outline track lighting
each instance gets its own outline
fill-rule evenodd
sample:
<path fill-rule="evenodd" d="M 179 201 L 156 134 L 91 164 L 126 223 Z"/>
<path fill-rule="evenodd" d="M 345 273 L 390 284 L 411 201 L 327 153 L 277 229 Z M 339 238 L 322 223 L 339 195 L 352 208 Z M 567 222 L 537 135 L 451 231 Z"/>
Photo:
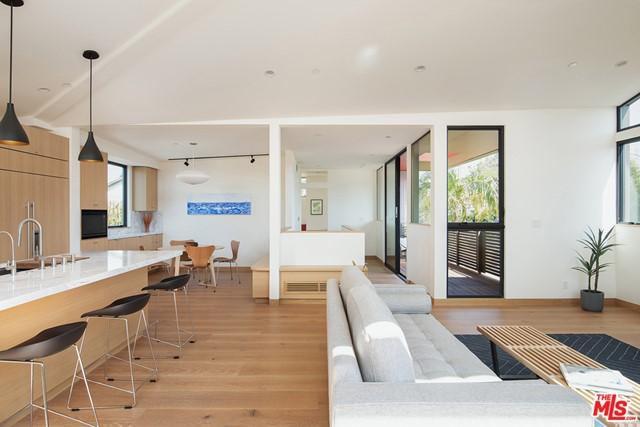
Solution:
<path fill-rule="evenodd" d="M 250 162 L 251 164 L 255 163 L 255 159 L 253 155 L 252 154 Z"/>
<path fill-rule="evenodd" d="M 184 164 L 187 168 L 189 165 L 189 161 L 186 157 L 185 159 Z"/>

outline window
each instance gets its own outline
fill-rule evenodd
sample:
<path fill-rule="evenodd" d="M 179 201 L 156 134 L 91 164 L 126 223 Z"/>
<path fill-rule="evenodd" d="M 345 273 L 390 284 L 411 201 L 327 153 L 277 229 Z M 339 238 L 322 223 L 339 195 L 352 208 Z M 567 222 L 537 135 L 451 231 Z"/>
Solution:
<path fill-rule="evenodd" d="M 618 131 L 635 127 L 640 126 L 640 93 L 621 105 L 617 108 L 618 122 Z"/>
<path fill-rule="evenodd" d="M 625 141 L 618 142 L 618 223 L 625 223 L 640 224 L 640 137 Z"/>
<path fill-rule="evenodd" d="M 427 133 L 411 145 L 411 205 L 412 209 L 411 222 L 421 224 L 431 224 L 431 183 L 432 179 L 431 170 L 431 160 L 430 133 Z"/>
<path fill-rule="evenodd" d="M 108 166 L 108 227 L 127 227 L 127 166 L 109 161 Z"/>

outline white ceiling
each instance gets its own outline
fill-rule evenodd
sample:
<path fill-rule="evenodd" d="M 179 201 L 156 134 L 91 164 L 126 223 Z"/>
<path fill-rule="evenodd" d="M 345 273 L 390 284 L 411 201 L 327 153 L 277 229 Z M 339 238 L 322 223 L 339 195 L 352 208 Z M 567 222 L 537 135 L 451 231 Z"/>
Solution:
<path fill-rule="evenodd" d="M 282 128 L 282 143 L 284 148 L 294 151 L 297 160 L 303 169 L 348 169 L 379 166 L 410 144 L 426 133 L 428 129 L 423 126 L 355 125 L 331 126 L 290 126 Z"/>
<path fill-rule="evenodd" d="M 20 115 L 31 115 L 57 126 L 87 124 L 87 62 L 80 57 L 83 49 L 94 48 L 103 55 L 96 65 L 95 122 L 105 124 L 130 124 L 242 118 L 561 107 L 613 106 L 640 91 L 640 24 L 640 0 L 560 0 L 327 0 L 312 2 L 293 0 L 54 0 L 25 0 L 26 5 L 15 12 L 15 103 Z M 0 79 L 8 68 L 8 38 L 3 35 L 0 45 Z M 0 102 L 6 102 L 6 77 L 0 80 Z M 8 24 L 8 7 L 1 6 L 0 21 Z M 265 69 L 276 70 L 275 78 L 264 77 Z M 53 89 L 48 95 L 37 92 L 39 86 Z M 412 71 L 418 65 L 426 65 L 425 73 Z M 60 87 L 65 82 L 75 83 L 69 90 Z M 626 60 L 628 65 L 617 68 L 615 62 Z M 566 66 L 574 60 L 578 66 Z"/>
<path fill-rule="evenodd" d="M 97 136 L 129 147 L 158 160 L 165 160 L 172 158 L 253 154 L 268 154 L 268 127 L 264 126 L 176 125 L 130 125 L 128 126 L 94 126 L 94 131 Z M 189 144 L 192 142 L 198 143 L 195 147 Z"/>

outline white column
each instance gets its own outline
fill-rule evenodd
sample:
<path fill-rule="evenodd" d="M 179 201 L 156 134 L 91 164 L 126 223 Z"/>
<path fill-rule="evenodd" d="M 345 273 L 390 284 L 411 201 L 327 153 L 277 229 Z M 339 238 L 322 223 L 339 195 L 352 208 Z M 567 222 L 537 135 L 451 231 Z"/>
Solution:
<path fill-rule="evenodd" d="M 448 175 L 447 134 L 447 128 L 445 124 L 442 123 L 432 126 L 432 176 L 433 180 L 432 203 L 433 247 L 432 253 L 433 259 L 433 294 L 434 298 L 446 298 L 447 274 L 447 237 L 448 215 L 447 201 L 448 195 L 447 183 Z"/>
<path fill-rule="evenodd" d="M 279 271 L 280 263 L 280 244 L 281 222 L 281 130 L 279 124 L 269 124 L 269 300 L 274 301 L 279 300 L 280 292 L 280 275 Z"/>

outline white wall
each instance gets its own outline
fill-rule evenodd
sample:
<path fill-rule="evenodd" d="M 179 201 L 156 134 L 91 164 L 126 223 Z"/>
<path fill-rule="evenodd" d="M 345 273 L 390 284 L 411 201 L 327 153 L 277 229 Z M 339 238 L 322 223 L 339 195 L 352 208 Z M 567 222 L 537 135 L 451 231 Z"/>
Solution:
<path fill-rule="evenodd" d="M 252 164 L 245 158 L 198 160 L 196 164 L 197 168 L 207 172 L 211 177 L 209 181 L 203 184 L 193 186 L 178 181 L 174 176 L 185 167 L 179 162 L 164 162 L 160 163 L 158 192 L 159 198 L 159 209 L 163 214 L 164 236 L 165 245 L 171 240 L 193 239 L 201 243 L 225 245 L 224 253 L 230 253 L 230 240 L 237 240 L 241 242 L 238 261 L 241 266 L 249 266 L 268 253 L 269 245 L 269 194 L 268 161 L 267 157 L 256 157 L 256 161 Z M 249 194 L 252 200 L 252 215 L 224 216 L 187 216 L 186 205 L 190 194 L 231 194 L 229 193 Z"/>
<path fill-rule="evenodd" d="M 285 232 L 280 235 L 280 265 L 293 266 L 297 265 L 342 266 L 351 265 L 353 261 L 358 265 L 364 265 L 364 257 L 365 237 L 363 232 Z"/>
<path fill-rule="evenodd" d="M 325 231 L 329 229 L 328 221 L 329 211 L 328 190 L 325 188 L 307 188 L 307 196 L 300 199 L 301 209 L 301 222 L 306 225 L 308 231 Z M 322 215 L 311 215 L 310 210 L 310 204 L 312 199 L 318 199 L 323 201 L 323 208 Z"/>
<path fill-rule="evenodd" d="M 376 201 L 376 170 L 361 168 L 363 169 L 333 170 L 328 170 L 328 187 L 329 211 L 328 224 L 329 230 L 340 230 L 343 225 L 365 233 L 365 252 L 367 256 L 376 256 L 377 250 Z"/>

